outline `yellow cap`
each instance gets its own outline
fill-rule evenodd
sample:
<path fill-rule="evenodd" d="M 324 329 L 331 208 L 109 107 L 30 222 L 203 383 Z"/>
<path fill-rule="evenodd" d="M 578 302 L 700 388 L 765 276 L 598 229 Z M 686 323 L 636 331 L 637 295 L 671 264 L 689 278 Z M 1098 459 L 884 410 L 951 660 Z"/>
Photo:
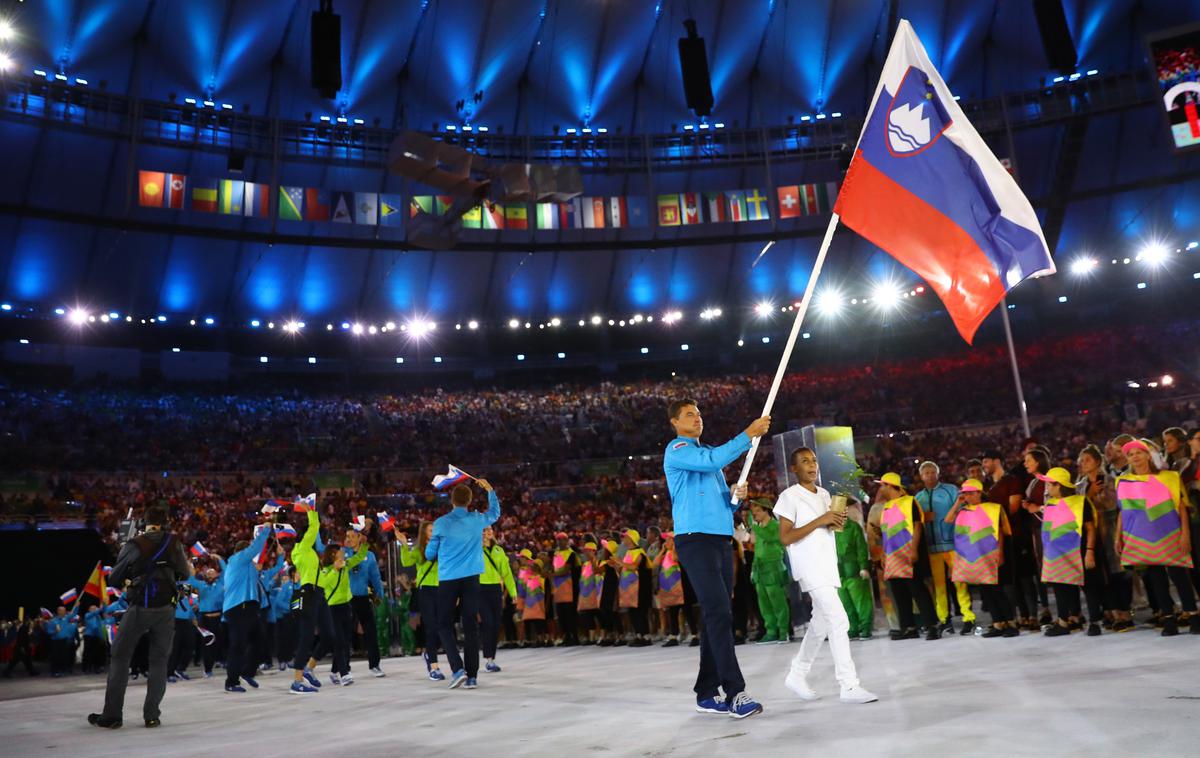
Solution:
<path fill-rule="evenodd" d="M 609 554 L 614 555 L 616 554 L 619 548 L 618 543 L 612 540 L 609 540 L 604 543 L 606 549 Z"/>
<path fill-rule="evenodd" d="M 597 545 L 593 542 L 587 542 L 583 545 L 583 549 L 593 551 L 597 550 Z"/>
<path fill-rule="evenodd" d="M 962 492 L 983 492 L 983 484 L 977 479 L 972 478 L 963 482 L 961 489 Z"/>
<path fill-rule="evenodd" d="M 528 548 L 522 549 L 519 553 L 520 556 L 526 559 L 532 559 L 532 553 Z"/>
<path fill-rule="evenodd" d="M 891 472 L 887 472 L 879 479 L 875 480 L 876 483 L 892 485 L 893 486 L 903 489 L 903 486 L 901 478 L 898 473 Z"/>
<path fill-rule="evenodd" d="M 636 545 L 640 543 L 641 539 L 640 535 L 638 531 L 634 529 L 627 529 L 624 534 Z"/>
<path fill-rule="evenodd" d="M 1069 472 L 1065 468 L 1057 467 L 1053 467 L 1045 474 L 1036 474 L 1037 478 L 1044 482 L 1054 482 L 1064 487 L 1074 488 L 1074 484 Z"/>

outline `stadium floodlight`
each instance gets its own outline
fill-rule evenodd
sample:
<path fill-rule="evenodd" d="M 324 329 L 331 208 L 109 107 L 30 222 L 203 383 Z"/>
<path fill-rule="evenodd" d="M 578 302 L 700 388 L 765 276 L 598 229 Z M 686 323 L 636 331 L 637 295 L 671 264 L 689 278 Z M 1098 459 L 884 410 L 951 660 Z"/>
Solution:
<path fill-rule="evenodd" d="M 10 303 L 4 303 L 0 305 L 0 310 L 7 311 L 11 311 L 13 307 Z"/>
<path fill-rule="evenodd" d="M 311 365 L 316 364 L 317 361 L 315 357 L 310 356 L 309 358 L 308 356 L 308 363 Z"/>
<path fill-rule="evenodd" d="M 6 20 L 0 20 L 0 42 L 5 42 L 11 40 L 16 34 L 16 30 L 10 21 Z"/>
<path fill-rule="evenodd" d="M 665 313 L 661 318 L 662 322 L 668 324 L 668 325 L 673 324 L 681 320 L 682 314 L 680 311 L 676 310 Z"/>
<path fill-rule="evenodd" d="M 378 327 L 375 325 L 370 325 L 368 328 L 368 333 L 372 335 L 377 334 L 378 332 Z"/>
<path fill-rule="evenodd" d="M 1163 376 L 1160 381 L 1161 385 L 1165 387 L 1173 386 L 1174 380 L 1173 376 L 1168 374 Z"/>
<path fill-rule="evenodd" d="M 1071 273 L 1076 276 L 1083 276 L 1088 274 L 1098 266 L 1098 261 L 1094 258 L 1084 256 L 1077 258 L 1071 263 L 1070 268 Z"/>
<path fill-rule="evenodd" d="M 469 330 L 477 330 L 479 326 L 478 321 L 474 320 L 470 320 L 467 325 Z"/>
<path fill-rule="evenodd" d="M 590 320 L 590 324 L 597 326 L 601 324 L 603 320 L 600 315 L 593 315 Z"/>
<path fill-rule="evenodd" d="M 873 287 L 871 299 L 879 310 L 886 311 L 891 311 L 898 307 L 901 297 L 899 289 L 894 283 L 888 282 L 882 282 Z"/>
<path fill-rule="evenodd" d="M 89 314 L 85 309 L 79 308 L 72 308 L 68 314 L 68 318 L 71 323 L 77 326 L 81 326 L 88 322 Z"/>
<path fill-rule="evenodd" d="M 510 328 L 515 329 L 519 328 L 520 324 L 518 319 L 513 318 L 509 320 L 508 325 Z"/>
<path fill-rule="evenodd" d="M 390 331 L 391 330 L 395 330 L 396 326 L 395 322 L 391 321 L 385 322 L 385 329 Z"/>
<path fill-rule="evenodd" d="M 754 309 L 759 318 L 767 318 L 771 316 L 774 311 L 775 306 L 771 303 L 767 301 L 757 303 Z"/>
<path fill-rule="evenodd" d="M 563 352 L 558 352 L 557 354 L 557 358 L 560 359 L 565 359 L 567 355 Z"/>
<path fill-rule="evenodd" d="M 431 323 L 419 318 L 413 320 L 408 323 L 408 331 L 416 338 L 420 338 L 428 334 L 432 329 Z"/>
<path fill-rule="evenodd" d="M 559 317 L 555 317 L 550 320 L 549 325 L 553 327 L 557 327 L 561 325 L 561 320 Z"/>
<path fill-rule="evenodd" d="M 823 290 L 816 298 L 816 303 L 817 309 L 821 315 L 830 317 L 838 315 L 842 309 L 844 300 L 842 294 L 835 290 Z"/>
<path fill-rule="evenodd" d="M 641 347 L 640 349 L 640 353 L 644 355 L 648 354 L 649 350 L 648 347 Z"/>
<path fill-rule="evenodd" d="M 364 328 L 360 323 L 355 323 L 351 327 L 352 334 L 359 335 L 363 334 Z"/>
<path fill-rule="evenodd" d="M 265 364 L 269 362 L 269 358 L 266 356 L 260 356 L 259 361 L 260 363 Z"/>
<path fill-rule="evenodd" d="M 7 73 L 14 67 L 14 63 L 13 59 L 4 53 L 0 53 L 0 73 Z"/>
<path fill-rule="evenodd" d="M 1136 257 L 1153 267 L 1161 266 L 1166 260 L 1170 253 L 1169 249 L 1165 244 L 1160 241 L 1151 241 L 1143 246 Z"/>
<path fill-rule="evenodd" d="M 690 349 L 689 345 L 685 343 L 680 346 L 681 351 L 687 351 Z"/>

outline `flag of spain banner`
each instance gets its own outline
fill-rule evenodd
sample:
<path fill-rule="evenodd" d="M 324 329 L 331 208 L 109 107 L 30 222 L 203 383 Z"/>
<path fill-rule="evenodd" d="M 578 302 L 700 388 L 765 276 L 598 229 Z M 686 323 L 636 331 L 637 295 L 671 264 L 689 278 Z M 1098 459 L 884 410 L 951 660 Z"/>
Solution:
<path fill-rule="evenodd" d="M 666 195 L 659 195 L 657 199 L 658 213 L 658 222 L 659 226 L 677 226 L 681 224 L 680 207 L 680 196 L 677 194 L 668 194 Z"/>
<path fill-rule="evenodd" d="M 505 206 L 505 225 L 507 229 L 514 230 L 521 230 L 528 229 L 528 213 L 527 206 L 523 203 L 519 204 L 510 204 Z"/>
<path fill-rule="evenodd" d="M 556 203 L 538 203 L 536 206 L 536 225 L 537 229 L 559 229 L 559 210 Z"/>
<path fill-rule="evenodd" d="M 146 171 L 139 171 L 139 205 L 143 207 L 163 207 L 165 188 L 165 176 L 164 172 Z"/>
<path fill-rule="evenodd" d="M 279 206 L 278 215 L 279 219 L 297 221 L 303 220 L 304 194 L 304 188 L 296 187 L 280 186 L 279 191 Z"/>
<path fill-rule="evenodd" d="M 971 343 L 980 324 L 1011 288 L 1027 278 L 1056 273 L 1035 211 L 1018 185 L 966 118 L 908 22 L 900 20 L 853 157 L 834 208 L 841 221 L 919 275 L 942 300 L 962 338 Z"/>

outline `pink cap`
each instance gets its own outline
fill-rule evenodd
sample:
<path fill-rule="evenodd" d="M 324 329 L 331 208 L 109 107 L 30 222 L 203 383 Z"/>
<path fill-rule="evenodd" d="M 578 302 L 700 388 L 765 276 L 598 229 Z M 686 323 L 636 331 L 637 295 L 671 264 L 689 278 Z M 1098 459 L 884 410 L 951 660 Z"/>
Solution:
<path fill-rule="evenodd" d="M 1150 452 L 1149 447 L 1142 441 L 1138 439 L 1134 439 L 1121 446 L 1122 453 L 1127 455 L 1131 450 L 1138 449 Z"/>

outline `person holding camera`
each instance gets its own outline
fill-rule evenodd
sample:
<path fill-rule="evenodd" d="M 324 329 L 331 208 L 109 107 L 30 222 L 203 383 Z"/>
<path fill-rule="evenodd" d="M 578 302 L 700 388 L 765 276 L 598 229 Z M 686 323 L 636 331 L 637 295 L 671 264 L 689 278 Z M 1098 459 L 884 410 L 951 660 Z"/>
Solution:
<path fill-rule="evenodd" d="M 149 675 L 143 714 L 146 727 L 160 726 L 160 706 L 167 682 L 167 665 L 174 634 L 174 610 L 177 594 L 177 582 L 191 576 L 191 567 L 177 538 L 167 530 L 168 512 L 164 504 L 147 509 L 145 516 L 146 531 L 124 544 L 110 575 L 112 586 L 128 585 L 124 595 L 129 604 L 113 644 L 102 713 L 88 714 L 89 723 L 104 728 L 116 729 L 122 725 L 124 700 L 131 658 L 143 634 L 147 634 L 149 641 Z"/>

